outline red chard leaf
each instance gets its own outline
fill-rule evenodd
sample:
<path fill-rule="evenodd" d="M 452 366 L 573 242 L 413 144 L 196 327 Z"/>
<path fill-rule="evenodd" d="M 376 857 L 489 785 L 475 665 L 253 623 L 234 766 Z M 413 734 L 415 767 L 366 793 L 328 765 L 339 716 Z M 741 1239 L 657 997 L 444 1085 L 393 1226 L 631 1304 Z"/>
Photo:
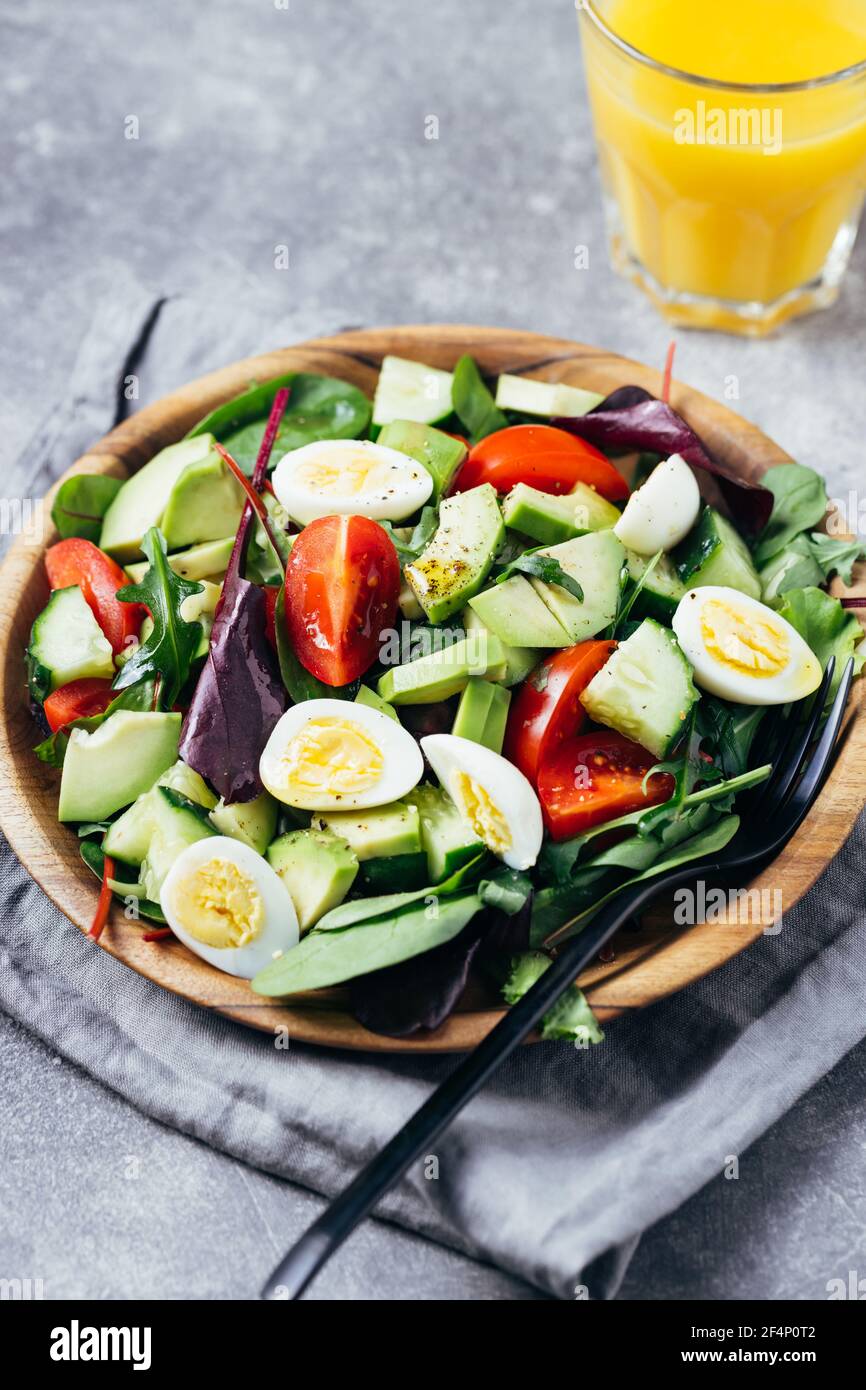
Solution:
<path fill-rule="evenodd" d="M 556 418 L 551 423 L 600 447 L 624 450 L 649 450 L 667 457 L 678 452 L 690 465 L 714 476 L 735 521 L 751 534 L 758 534 L 768 522 L 773 506 L 773 493 L 763 485 L 748 481 L 714 457 L 692 428 L 670 405 L 637 386 L 625 386 L 616 390 L 585 416 Z"/>

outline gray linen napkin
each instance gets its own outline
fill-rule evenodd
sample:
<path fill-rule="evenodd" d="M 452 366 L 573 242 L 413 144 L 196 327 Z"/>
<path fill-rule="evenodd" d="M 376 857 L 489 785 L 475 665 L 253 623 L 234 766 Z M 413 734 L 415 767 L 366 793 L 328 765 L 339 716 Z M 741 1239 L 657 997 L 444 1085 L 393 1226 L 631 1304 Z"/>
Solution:
<path fill-rule="evenodd" d="M 467 1253 L 488 1259 L 559 1297 L 612 1297 L 641 1233 L 719 1173 L 865 1035 L 866 945 L 864 938 L 864 822 L 860 823 L 812 893 L 786 917 L 781 929 L 677 997 L 610 1025 L 606 1043 L 587 1052 L 552 1043 L 525 1049 L 507 1065 L 437 1144 L 438 1178 L 429 1179 L 420 1166 L 383 1202 L 380 1214 Z M 449 1058 L 377 1058 L 304 1047 L 277 1050 L 271 1039 L 189 1005 L 134 974 L 89 942 L 55 910 L 4 845 L 0 865 L 0 1007 L 140 1109 L 249 1163 L 327 1194 L 335 1193 L 413 1111 L 454 1064 Z M 6 488 L 36 495 L 126 408 L 121 385 L 130 373 L 138 377 L 142 405 L 197 374 L 244 355 L 339 327 L 339 314 L 274 323 L 257 306 L 153 299 L 131 284 L 100 311 L 81 349 L 66 398 L 42 428 Z M 263 1251 L 263 1278 L 271 1257 Z"/>

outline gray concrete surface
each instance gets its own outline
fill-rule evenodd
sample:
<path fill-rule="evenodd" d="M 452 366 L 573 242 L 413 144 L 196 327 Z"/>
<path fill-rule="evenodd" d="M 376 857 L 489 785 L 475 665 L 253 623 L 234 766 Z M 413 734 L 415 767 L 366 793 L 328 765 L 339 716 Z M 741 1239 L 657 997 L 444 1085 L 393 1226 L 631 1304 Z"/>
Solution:
<path fill-rule="evenodd" d="M 118 0 L 8 0 L 3 7 L 0 239 L 0 458 L 17 456 L 63 384 L 95 303 L 128 275 L 167 292 L 239 292 L 275 313 L 338 306 L 347 323 L 453 320 L 520 326 L 571 336 L 661 364 L 671 332 L 636 294 L 608 272 L 573 8 L 567 0 L 504 5 L 488 0 L 213 0 L 208 4 Z M 263 1247 L 277 1253 L 318 1207 L 318 1198 L 239 1165 L 145 1119 L 7 1021 L 0 1020 L 3 1113 L 0 1131 L 0 1244 L 9 1273 L 44 1278 L 49 1296 L 243 1298 L 253 1293 Z M 738 1184 L 719 1179 L 644 1238 L 625 1281 L 623 1298 L 822 1298 L 827 1270 L 866 1272 L 866 1214 L 861 1173 L 866 1142 L 866 1049 L 859 1049 L 753 1149 Z M 861 242 L 840 305 L 764 343 L 681 333 L 677 373 L 761 424 L 797 457 L 824 470 L 837 493 L 859 482 L 863 473 L 866 244 Z M 314 1287 L 317 1298 L 520 1299 L 536 1295 L 501 1274 L 373 1222 L 360 1232 Z M 289 247 L 289 270 L 275 269 L 275 247 Z M 589 269 L 574 269 L 577 245 L 589 248 Z M 438 119 L 438 140 L 424 136 L 431 115 Z"/>

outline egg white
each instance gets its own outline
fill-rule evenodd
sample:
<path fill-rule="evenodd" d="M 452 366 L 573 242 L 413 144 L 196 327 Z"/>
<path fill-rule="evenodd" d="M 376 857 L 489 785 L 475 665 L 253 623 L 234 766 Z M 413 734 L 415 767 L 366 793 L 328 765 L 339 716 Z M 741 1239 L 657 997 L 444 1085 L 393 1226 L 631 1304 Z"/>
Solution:
<path fill-rule="evenodd" d="M 471 821 L 473 831 L 510 867 L 523 870 L 534 866 L 542 844 L 543 826 L 540 803 L 528 779 L 503 756 L 471 740 L 448 734 L 435 734 L 421 739 L 421 747 L 442 786 L 463 811 L 458 784 L 460 773 L 465 774 L 481 787 L 506 826 L 510 843 L 507 848 L 497 844 Z"/>
<path fill-rule="evenodd" d="M 822 665 L 795 628 L 763 603 L 737 590 L 723 586 L 706 586 L 689 590 L 680 602 L 671 623 L 682 650 L 693 667 L 696 683 L 706 691 L 736 703 L 751 705 L 776 705 L 795 701 L 806 697 L 818 687 L 822 678 Z M 776 637 L 786 651 L 782 668 L 775 673 L 758 676 L 735 668 L 736 652 L 732 651 L 730 660 L 721 659 L 709 649 L 703 627 L 703 617 L 709 604 L 719 603 L 742 617 L 744 635 L 763 648 Z"/>
<path fill-rule="evenodd" d="M 284 952 L 298 944 L 299 926 L 294 904 L 284 884 L 273 868 L 251 847 L 233 837 L 209 836 L 188 846 L 173 864 L 162 886 L 159 900 L 169 926 L 188 949 L 223 972 L 239 978 L 250 979 L 273 960 L 277 952 Z M 264 922 L 257 936 L 245 946 L 220 948 L 198 940 L 179 920 L 176 898 L 179 888 L 194 871 L 214 859 L 231 863 L 252 880 L 263 902 Z"/>
<path fill-rule="evenodd" d="M 680 455 L 675 454 L 655 467 L 643 484 L 630 496 L 620 519 L 612 529 L 625 546 L 643 556 L 652 556 L 659 550 L 668 551 L 681 541 L 696 523 L 700 509 L 700 493 L 692 470 Z"/>
<path fill-rule="evenodd" d="M 416 740 L 396 720 L 371 707 L 336 699 L 315 699 L 293 706 L 279 719 L 260 758 L 260 776 L 267 790 L 284 804 L 310 811 L 329 811 L 376 807 L 398 800 L 417 785 L 423 775 L 423 758 Z M 376 746 L 382 759 L 382 766 L 374 785 L 362 789 L 330 792 L 325 789 L 306 789 L 291 785 L 285 759 L 291 743 L 311 722 L 338 720 L 355 727 Z"/>
<path fill-rule="evenodd" d="M 400 521 L 412 515 L 429 500 L 433 490 L 433 477 L 418 461 L 401 452 L 369 441 L 333 440 L 314 442 L 289 452 L 279 460 L 272 477 L 272 485 L 277 499 L 296 522 L 305 525 L 320 517 L 331 515 L 364 515 L 376 520 Z M 352 478 L 352 469 L 358 462 L 374 471 L 369 480 L 359 476 Z"/>

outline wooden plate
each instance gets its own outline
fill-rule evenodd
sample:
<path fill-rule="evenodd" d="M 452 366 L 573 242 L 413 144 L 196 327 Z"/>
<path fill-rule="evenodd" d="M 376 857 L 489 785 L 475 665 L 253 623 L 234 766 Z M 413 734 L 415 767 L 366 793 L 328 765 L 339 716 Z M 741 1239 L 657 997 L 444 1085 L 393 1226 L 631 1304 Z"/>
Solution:
<path fill-rule="evenodd" d="M 382 356 L 391 353 L 450 369 L 463 351 L 471 352 L 487 374 L 516 373 L 605 392 L 631 382 L 659 392 L 659 373 L 627 359 L 564 340 L 505 330 L 458 326 L 412 326 L 352 332 L 247 359 L 199 379 L 130 418 L 93 446 L 67 473 L 102 473 L 126 478 L 166 445 L 182 437 L 204 414 L 256 381 L 299 368 L 348 380 L 372 396 Z M 33 757 L 36 732 L 28 707 L 22 659 L 31 624 L 48 597 L 41 554 L 56 537 L 49 533 L 39 545 L 21 538 L 8 554 L 0 575 L 2 710 L 0 757 L 7 773 L 0 788 L 0 824 L 21 861 L 59 908 L 85 932 L 95 907 L 98 886 L 78 855 L 78 839 L 56 822 L 59 774 Z M 439 1030 L 418 1039 L 394 1040 L 370 1034 L 345 1011 L 345 992 L 336 989 L 305 996 L 284 1007 L 259 1000 L 245 984 L 215 970 L 176 942 L 144 943 L 141 930 L 116 908 L 99 945 L 141 974 L 189 1000 L 264 1031 L 286 1027 L 293 1038 L 312 1043 L 374 1051 L 453 1051 L 473 1047 L 502 1015 L 495 999 L 472 985 L 456 1013 Z M 612 960 L 594 965 L 580 981 L 602 1021 L 653 1002 L 704 976 L 759 937 L 764 921 L 675 928 L 669 902 L 646 918 L 640 931 L 619 934 Z M 866 726 L 858 681 L 844 742 L 819 804 L 782 856 L 749 886 L 771 891 L 781 887 L 786 910 L 806 892 L 845 840 L 866 798 Z M 704 395 L 674 382 L 672 401 L 720 457 L 751 478 L 788 457 L 755 427 Z M 87 940 L 81 949 L 100 949 Z"/>

